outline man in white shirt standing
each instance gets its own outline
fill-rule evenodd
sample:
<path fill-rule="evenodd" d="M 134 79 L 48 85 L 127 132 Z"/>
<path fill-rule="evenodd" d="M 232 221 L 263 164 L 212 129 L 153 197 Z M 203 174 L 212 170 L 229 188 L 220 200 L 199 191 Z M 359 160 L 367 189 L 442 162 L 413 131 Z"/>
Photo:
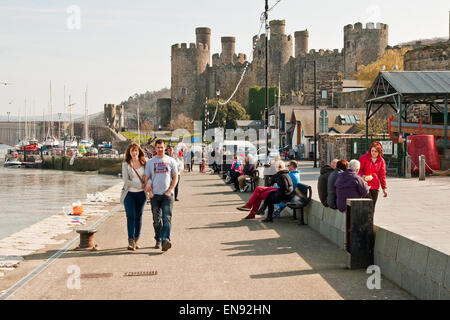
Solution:
<path fill-rule="evenodd" d="M 170 238 L 171 220 L 174 200 L 173 195 L 174 189 L 178 181 L 178 167 L 175 159 L 164 154 L 166 147 L 163 140 L 157 140 L 155 143 L 156 155 L 146 163 L 145 170 L 145 180 L 146 190 L 149 194 L 153 217 L 153 224 L 155 232 L 155 237 L 156 243 L 155 248 L 160 249 L 162 244 L 162 251 L 167 251 L 171 246 Z"/>

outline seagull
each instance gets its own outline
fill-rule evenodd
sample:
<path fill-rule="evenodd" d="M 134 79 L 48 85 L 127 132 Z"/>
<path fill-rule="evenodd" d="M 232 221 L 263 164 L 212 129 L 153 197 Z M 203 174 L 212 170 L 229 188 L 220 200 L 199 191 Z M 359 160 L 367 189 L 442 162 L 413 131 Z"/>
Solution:
<path fill-rule="evenodd" d="M 14 83 L 0 82 L 0 84 L 5 85 L 5 86 L 7 85 L 11 85 Z"/>

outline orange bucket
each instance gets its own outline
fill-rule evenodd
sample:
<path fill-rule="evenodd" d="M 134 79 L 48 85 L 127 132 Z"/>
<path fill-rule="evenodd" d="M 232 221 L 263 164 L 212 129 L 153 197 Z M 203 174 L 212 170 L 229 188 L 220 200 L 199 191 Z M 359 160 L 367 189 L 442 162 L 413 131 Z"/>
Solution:
<path fill-rule="evenodd" d="M 76 205 L 74 206 L 73 207 L 73 215 L 82 215 L 83 213 L 83 206 L 81 205 Z"/>

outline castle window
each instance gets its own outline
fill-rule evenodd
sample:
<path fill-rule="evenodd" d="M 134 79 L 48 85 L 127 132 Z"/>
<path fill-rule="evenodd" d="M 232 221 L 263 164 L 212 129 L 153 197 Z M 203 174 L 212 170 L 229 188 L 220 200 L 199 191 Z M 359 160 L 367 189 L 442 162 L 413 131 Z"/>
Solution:
<path fill-rule="evenodd" d="M 351 46 L 351 42 L 349 41 L 347 41 L 346 46 L 346 47 L 348 50 Z"/>
<path fill-rule="evenodd" d="M 186 96 L 187 94 L 187 88 L 181 88 L 181 94 L 182 96 Z"/>

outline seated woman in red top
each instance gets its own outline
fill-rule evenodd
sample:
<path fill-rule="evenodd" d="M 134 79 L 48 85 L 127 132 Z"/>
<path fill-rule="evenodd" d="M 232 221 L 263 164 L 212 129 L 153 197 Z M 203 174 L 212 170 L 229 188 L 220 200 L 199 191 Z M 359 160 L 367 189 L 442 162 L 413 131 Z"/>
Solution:
<path fill-rule="evenodd" d="M 374 202 L 374 208 L 376 203 L 378 196 L 380 184 L 385 198 L 387 196 L 386 187 L 386 166 L 385 162 L 383 158 L 383 153 L 382 146 L 380 142 L 373 142 L 370 147 L 367 153 L 363 155 L 359 158 L 360 163 L 360 167 L 359 174 L 367 182 L 370 187 L 370 195 Z"/>

